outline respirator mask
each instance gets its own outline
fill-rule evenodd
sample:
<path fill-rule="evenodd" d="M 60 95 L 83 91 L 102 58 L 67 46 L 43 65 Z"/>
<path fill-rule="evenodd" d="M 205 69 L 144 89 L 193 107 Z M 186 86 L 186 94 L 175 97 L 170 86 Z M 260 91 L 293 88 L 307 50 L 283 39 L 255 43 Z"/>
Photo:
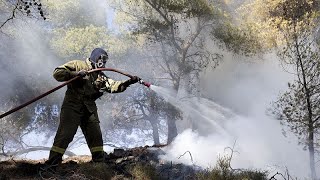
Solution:
<path fill-rule="evenodd" d="M 106 63 L 108 59 L 108 55 L 103 54 L 101 55 L 100 56 L 96 61 L 96 62 L 91 61 L 94 65 L 96 69 L 99 68 L 104 68 Z"/>

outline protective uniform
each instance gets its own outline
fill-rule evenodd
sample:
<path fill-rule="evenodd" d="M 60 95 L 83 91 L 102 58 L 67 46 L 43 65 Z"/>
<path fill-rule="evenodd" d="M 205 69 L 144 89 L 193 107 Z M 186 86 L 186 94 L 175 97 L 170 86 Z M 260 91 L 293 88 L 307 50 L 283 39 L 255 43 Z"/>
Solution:
<path fill-rule="evenodd" d="M 104 159 L 103 141 L 95 101 L 97 98 L 101 97 L 104 91 L 111 93 L 116 93 L 123 92 L 129 85 L 135 83 L 130 80 L 124 81 L 115 81 L 109 78 L 102 72 L 94 72 L 86 75 L 82 78 L 80 78 L 68 84 L 65 96 L 61 109 L 60 122 L 47 163 L 50 164 L 57 164 L 61 163 L 63 154 L 72 140 L 77 130 L 78 126 L 80 126 L 84 135 L 91 152 L 93 161 L 98 162 L 103 161 Z M 94 68 L 90 58 L 84 61 L 78 60 L 74 60 L 56 68 L 53 73 L 54 78 L 58 81 L 66 81 L 74 77 L 80 71 L 88 71 Z"/>

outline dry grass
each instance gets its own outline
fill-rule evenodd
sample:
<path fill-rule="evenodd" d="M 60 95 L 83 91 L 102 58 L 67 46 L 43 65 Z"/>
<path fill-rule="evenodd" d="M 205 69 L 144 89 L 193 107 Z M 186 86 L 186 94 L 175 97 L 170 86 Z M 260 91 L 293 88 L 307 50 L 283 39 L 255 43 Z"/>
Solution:
<path fill-rule="evenodd" d="M 267 172 L 265 172 L 257 170 L 234 169 L 233 170 L 230 166 L 230 161 L 232 160 L 228 157 L 224 156 L 223 157 L 219 157 L 216 166 L 211 170 L 207 170 L 196 174 L 196 179 L 199 180 L 267 180 Z"/>
<path fill-rule="evenodd" d="M 156 170 L 153 166 L 146 164 L 135 164 L 131 169 L 131 171 L 130 171 L 134 178 L 134 179 L 145 180 L 155 180 L 160 179 L 157 175 Z"/>
<path fill-rule="evenodd" d="M 85 163 L 80 165 L 79 170 L 77 174 L 80 174 L 89 179 L 111 179 L 113 176 L 113 171 L 107 164 L 103 163 Z"/>
<path fill-rule="evenodd" d="M 92 163 L 88 161 L 89 159 L 85 157 L 77 157 L 63 162 L 57 169 L 57 173 L 51 174 L 48 176 L 43 175 L 38 172 L 39 163 L 28 161 L 12 161 L 0 162 L 0 179 L 39 179 L 43 178 L 48 179 L 83 180 L 98 180 L 102 179 L 111 180 L 159 180 L 165 178 L 160 176 L 155 167 L 146 162 L 125 162 L 121 164 Z M 213 169 L 202 171 L 195 174 L 192 171 L 188 179 L 203 180 L 267 180 L 267 172 L 263 172 L 256 170 L 235 170 L 230 167 L 230 163 L 231 159 L 228 157 L 219 157 L 217 164 Z M 168 170 L 172 173 L 178 166 Z M 180 175 L 185 172 L 181 171 L 182 172 L 176 172 Z"/>

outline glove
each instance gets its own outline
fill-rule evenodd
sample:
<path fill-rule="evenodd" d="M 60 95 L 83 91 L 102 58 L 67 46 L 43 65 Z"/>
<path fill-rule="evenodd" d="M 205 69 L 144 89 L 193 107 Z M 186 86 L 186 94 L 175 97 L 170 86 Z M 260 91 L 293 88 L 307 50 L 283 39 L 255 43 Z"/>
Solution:
<path fill-rule="evenodd" d="M 136 83 L 140 80 L 142 79 L 136 76 L 132 76 L 132 78 L 124 82 L 123 85 L 126 87 L 130 86 L 131 84 L 135 84 Z"/>
<path fill-rule="evenodd" d="M 136 83 L 142 79 L 136 76 L 132 76 L 131 80 L 130 78 L 130 83 L 132 84 Z"/>

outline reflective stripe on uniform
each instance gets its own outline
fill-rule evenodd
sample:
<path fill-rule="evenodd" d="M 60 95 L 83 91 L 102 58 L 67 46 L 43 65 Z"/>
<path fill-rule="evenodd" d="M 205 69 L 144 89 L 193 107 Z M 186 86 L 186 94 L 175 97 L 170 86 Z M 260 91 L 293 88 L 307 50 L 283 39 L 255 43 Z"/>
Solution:
<path fill-rule="evenodd" d="M 103 146 L 96 146 L 98 147 L 94 147 L 90 148 L 91 153 L 96 152 L 104 151 L 103 150 Z"/>
<path fill-rule="evenodd" d="M 52 146 L 51 151 L 58 152 L 56 153 L 64 154 L 65 152 L 67 150 L 56 146 Z"/>

